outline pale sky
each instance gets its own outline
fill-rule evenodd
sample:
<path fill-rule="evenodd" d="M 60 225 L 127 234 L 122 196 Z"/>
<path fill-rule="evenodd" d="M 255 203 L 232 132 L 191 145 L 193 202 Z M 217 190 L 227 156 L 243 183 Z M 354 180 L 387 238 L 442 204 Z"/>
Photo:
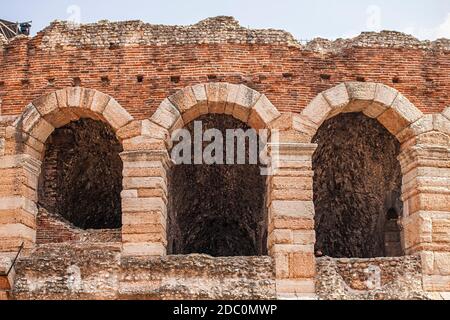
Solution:
<path fill-rule="evenodd" d="M 84 23 L 94 22 L 105 19 L 112 21 L 137 20 L 157 24 L 174 24 L 185 25 L 195 23 L 205 18 L 221 15 L 232 15 L 244 26 L 254 28 L 268 28 L 283 29 L 290 32 L 299 40 L 307 40 L 317 37 L 332 39 L 343 37 L 353 37 L 363 31 L 396 30 L 412 34 L 420 39 L 434 40 L 441 37 L 450 38 L 450 0 L 307 0 L 193 0 L 49 0 L 23 1 L 0 0 L 0 18 L 13 21 L 33 21 L 32 31 L 34 35 L 54 20 L 68 20 Z"/>

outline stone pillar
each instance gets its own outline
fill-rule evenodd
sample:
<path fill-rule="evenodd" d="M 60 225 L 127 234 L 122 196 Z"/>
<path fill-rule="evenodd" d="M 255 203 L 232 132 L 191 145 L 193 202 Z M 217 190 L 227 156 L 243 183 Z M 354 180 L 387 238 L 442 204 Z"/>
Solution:
<path fill-rule="evenodd" d="M 41 166 L 41 162 L 39 159 L 39 151 L 43 148 L 43 144 L 24 134 L 19 133 L 10 121 L 4 126 L 0 125 L 0 137 L 2 141 L 0 148 L 0 252 L 13 254 L 17 252 L 22 243 L 24 243 L 24 249 L 23 254 L 28 253 L 35 243 L 36 226 L 35 221 L 37 213 L 37 187 Z"/>
<path fill-rule="evenodd" d="M 279 299 L 310 299 L 315 298 L 315 290 L 314 279 L 316 271 L 315 266 L 314 246 L 315 242 L 314 221 L 313 186 L 312 155 L 318 145 L 309 143 L 297 142 L 305 139 L 297 139 L 297 135 L 284 132 L 281 139 L 273 139 L 269 147 L 273 171 L 268 178 L 268 194 L 269 234 L 268 243 L 270 255 L 274 258 L 276 277 L 277 294 Z"/>
<path fill-rule="evenodd" d="M 166 254 L 167 242 L 166 227 L 167 229 L 167 173 L 169 166 L 169 156 L 166 150 L 145 150 L 125 151 L 121 154 L 123 162 L 122 220 L 122 231 L 123 253 L 126 255 L 138 255 L 161 256 Z"/>
<path fill-rule="evenodd" d="M 436 292 L 450 292 L 450 151 L 449 136 L 435 131 L 418 136 L 403 147 L 399 159 L 402 167 L 403 177 L 402 195 L 404 206 L 403 218 L 404 242 L 406 254 L 420 253 L 422 260 L 425 290 Z"/>

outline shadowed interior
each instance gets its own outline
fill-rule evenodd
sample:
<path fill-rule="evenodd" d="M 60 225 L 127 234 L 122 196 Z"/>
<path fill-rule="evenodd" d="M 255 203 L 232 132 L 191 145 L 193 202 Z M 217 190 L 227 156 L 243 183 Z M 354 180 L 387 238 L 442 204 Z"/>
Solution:
<path fill-rule="evenodd" d="M 82 229 L 115 229 L 121 227 L 121 206 L 122 174 L 123 165 L 119 155 L 122 150 L 122 147 L 111 128 L 102 122 L 89 119 L 81 119 L 55 130 L 47 140 L 45 153 L 40 180 L 39 197 L 39 204 L 49 212 L 57 214 L 75 226 Z"/>
<path fill-rule="evenodd" d="M 314 181 L 315 226 L 317 238 L 316 250 L 330 257 L 359 257 L 364 258 L 401 255 L 400 234 L 396 212 L 402 212 L 401 191 L 401 170 L 397 157 L 399 153 L 399 142 L 376 119 L 372 119 L 360 113 L 346 113 L 332 118 L 323 123 L 313 140 L 319 145 L 313 157 Z"/>
<path fill-rule="evenodd" d="M 169 179 L 169 227 L 168 231 L 169 253 L 176 254 L 205 253 L 214 256 L 244 256 L 263 255 L 267 253 L 266 237 L 267 223 L 265 205 L 266 181 L 265 176 L 261 175 L 259 164 L 208 165 L 182 164 L 172 167 Z M 250 129 L 246 124 L 227 115 L 205 115 L 195 121 L 202 121 L 203 132 L 207 129 L 214 128 L 220 130 L 225 138 L 226 129 Z M 193 122 L 186 127 L 193 137 L 194 129 Z M 203 142 L 203 149 L 211 143 Z M 248 160 L 248 144 L 245 151 Z"/>

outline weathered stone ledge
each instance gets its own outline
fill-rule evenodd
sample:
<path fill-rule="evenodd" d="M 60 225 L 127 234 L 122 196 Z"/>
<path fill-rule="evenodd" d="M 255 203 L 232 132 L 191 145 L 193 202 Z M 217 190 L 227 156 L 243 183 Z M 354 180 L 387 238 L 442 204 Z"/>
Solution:
<path fill-rule="evenodd" d="M 120 245 L 112 244 L 52 244 L 37 246 L 30 256 L 20 259 L 16 266 L 16 274 L 13 298 L 18 299 L 186 299 L 274 299 L 276 295 L 273 261 L 271 257 L 242 257 L 216 258 L 204 255 L 187 255 L 156 257 L 125 257 L 121 255 Z"/>

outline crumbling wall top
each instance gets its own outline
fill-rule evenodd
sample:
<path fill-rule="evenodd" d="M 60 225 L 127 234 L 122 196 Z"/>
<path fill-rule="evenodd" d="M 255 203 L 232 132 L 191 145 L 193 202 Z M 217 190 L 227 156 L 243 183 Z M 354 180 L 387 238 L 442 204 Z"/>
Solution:
<path fill-rule="evenodd" d="M 290 33 L 284 31 L 271 29 L 265 30 L 253 30 L 240 26 L 238 21 L 231 17 L 220 16 L 203 20 L 196 24 L 188 26 L 173 26 L 148 24 L 141 21 L 134 21 L 116 22 L 102 21 L 92 24 L 75 25 L 69 22 L 55 21 L 50 26 L 38 34 L 42 36 L 41 47 L 49 49 L 53 49 L 58 46 L 71 46 L 76 47 L 85 46 L 100 47 L 140 45 L 174 45 L 197 44 L 245 43 L 256 44 L 277 44 L 291 46 L 300 46 Z"/>
<path fill-rule="evenodd" d="M 268 29 L 251 29 L 241 26 L 237 20 L 232 17 L 224 16 L 219 16 L 206 19 L 192 25 L 184 26 L 157 25 L 147 23 L 137 20 L 118 22 L 113 22 L 102 20 L 96 23 L 84 24 L 76 24 L 65 21 L 54 21 L 46 28 L 38 33 L 39 45 L 43 50 L 51 50 L 70 47 L 79 48 L 105 48 L 125 46 L 152 45 L 162 46 L 167 45 L 223 44 L 227 43 L 236 44 L 266 44 L 300 48 L 304 50 L 322 53 L 337 53 L 343 50 L 354 47 L 414 49 L 425 50 L 450 51 L 450 39 L 439 39 L 435 41 L 422 41 L 410 35 L 395 31 L 365 32 L 356 37 L 349 39 L 338 39 L 334 41 L 321 38 L 317 38 L 303 45 L 288 32 L 282 30 Z M 9 41 L 0 36 L 0 46 Z"/>
<path fill-rule="evenodd" d="M 422 41 L 410 35 L 401 32 L 393 31 L 382 31 L 380 32 L 362 32 L 359 36 L 349 39 L 339 39 L 332 41 L 321 38 L 317 38 L 309 42 L 305 45 L 305 49 L 318 52 L 337 52 L 354 47 L 362 47 L 410 49 L 435 50 L 450 51 L 450 39 L 439 39 L 435 41 Z"/>

